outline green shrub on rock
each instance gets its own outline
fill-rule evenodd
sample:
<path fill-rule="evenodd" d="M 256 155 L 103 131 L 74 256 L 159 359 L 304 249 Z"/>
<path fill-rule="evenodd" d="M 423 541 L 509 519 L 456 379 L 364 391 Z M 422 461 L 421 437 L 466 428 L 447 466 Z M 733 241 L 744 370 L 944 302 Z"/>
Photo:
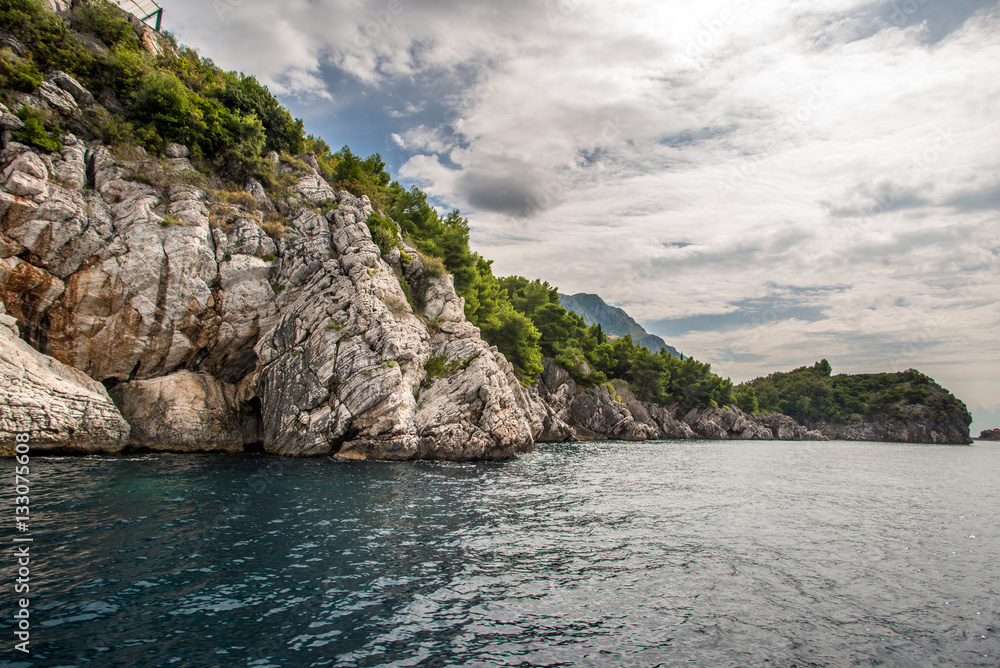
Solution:
<path fill-rule="evenodd" d="M 81 32 L 89 33 L 109 46 L 116 46 L 122 44 L 134 49 L 142 48 L 139 40 L 131 24 L 124 16 L 119 8 L 106 0 L 89 0 L 91 1 L 76 4 L 72 13 L 72 19 L 74 27 Z"/>
<path fill-rule="evenodd" d="M 40 72 L 59 70 L 67 72 L 78 78 L 87 79 L 94 66 L 94 58 L 86 49 L 73 31 L 69 29 L 61 17 L 52 12 L 43 0 L 4 0 L 0 5 L 0 31 L 14 35 L 30 52 L 31 60 Z"/>
<path fill-rule="evenodd" d="M 43 80 L 43 75 L 35 66 L 30 58 L 24 59 L 18 57 L 8 48 L 0 50 L 0 88 L 9 89 L 30 93 L 36 89 Z"/>
<path fill-rule="evenodd" d="M 62 143 L 57 133 L 47 133 L 44 123 L 44 113 L 28 106 L 24 106 L 15 113 L 24 124 L 23 128 L 12 133 L 12 137 L 21 142 L 34 146 L 47 152 L 58 152 L 62 150 Z"/>
<path fill-rule="evenodd" d="M 371 234 L 373 240 L 379 248 L 383 255 L 387 255 L 394 249 L 398 247 L 398 233 L 396 224 L 392 221 L 375 212 L 373 212 L 365 222 Z"/>

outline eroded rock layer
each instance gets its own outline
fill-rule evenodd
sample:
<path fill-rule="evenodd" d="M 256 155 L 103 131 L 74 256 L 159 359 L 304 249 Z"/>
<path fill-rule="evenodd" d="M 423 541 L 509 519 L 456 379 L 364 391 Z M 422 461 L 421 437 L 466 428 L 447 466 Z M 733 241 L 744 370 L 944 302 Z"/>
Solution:
<path fill-rule="evenodd" d="M 14 434 L 27 434 L 32 451 L 118 452 L 128 443 L 130 427 L 121 416 L 102 385 L 80 372 L 36 351 L 19 338 L 15 328 L 6 320 L 0 324 L 0 436 L 0 454 L 11 455 L 14 451 Z"/>
<path fill-rule="evenodd" d="M 280 165 L 294 180 L 286 201 L 275 204 L 256 180 L 247 183 L 246 193 L 217 193 L 202 187 L 183 146 L 169 145 L 165 159 L 135 151 L 125 158 L 67 135 L 62 153 L 46 154 L 9 140 L 3 147 L 0 195 L 0 297 L 25 341 L 16 341 L 18 354 L 29 347 L 109 388 L 123 416 L 134 425 L 129 444 L 155 450 L 236 450 L 259 446 L 275 454 L 383 458 L 501 459 L 531 448 L 533 440 L 529 398 L 501 353 L 484 342 L 464 315 L 463 300 L 456 295 L 451 277 L 427 275 L 418 261 L 404 265 L 402 252 L 383 257 L 365 222 L 373 211 L 367 199 L 334 192 L 312 165 Z M 88 441 L 66 438 L 65 449 L 88 448 L 103 439 L 111 449 L 123 445 L 121 430 L 102 429 Z M 419 293 L 422 312 L 416 313 L 402 286 L 407 280 Z M 284 223 L 265 231 L 264 219 L 281 207 Z M 18 428 L 43 417 L 20 414 L 7 421 Z M 5 350 L 14 344 L 12 335 L 4 337 Z"/>

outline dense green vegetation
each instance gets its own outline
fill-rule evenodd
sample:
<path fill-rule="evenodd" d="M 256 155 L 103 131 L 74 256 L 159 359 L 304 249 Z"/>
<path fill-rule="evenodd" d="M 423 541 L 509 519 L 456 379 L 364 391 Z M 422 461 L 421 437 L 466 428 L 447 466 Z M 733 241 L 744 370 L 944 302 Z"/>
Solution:
<path fill-rule="evenodd" d="M 833 376 L 829 362 L 825 359 L 810 367 L 801 367 L 789 372 L 772 374 L 741 385 L 739 389 L 750 388 L 755 392 L 761 410 L 782 412 L 807 425 L 827 422 L 844 424 L 886 418 L 905 419 L 913 415 L 906 410 L 909 405 L 921 405 L 931 418 L 942 422 L 955 415 L 971 418 L 964 403 L 935 384 L 931 378 L 915 370 L 893 373 L 846 375 Z"/>
<path fill-rule="evenodd" d="M 47 132 L 44 123 L 45 119 L 43 113 L 30 107 L 25 106 L 18 110 L 16 114 L 24 124 L 23 128 L 13 133 L 14 139 L 50 152 L 61 151 L 63 147 L 57 132 Z"/>
<path fill-rule="evenodd" d="M 607 337 L 598 323 L 587 327 L 582 317 L 564 308 L 559 301 L 558 290 L 543 282 L 515 276 L 501 279 L 500 283 L 515 311 L 526 315 L 540 334 L 539 347 L 544 356 L 553 357 L 559 365 L 568 370 L 578 383 L 586 386 L 617 379 L 625 380 L 639 400 L 661 403 L 677 401 L 687 406 L 721 406 L 735 403 L 732 383 L 712 373 L 710 365 L 691 359 L 680 360 L 664 350 L 652 354 L 647 348 L 635 344 L 629 336 L 613 339 Z"/>
<path fill-rule="evenodd" d="M 176 44 L 170 34 L 163 33 L 164 55 L 155 57 L 146 51 L 120 9 L 103 0 L 81 3 L 71 13 L 69 26 L 39 0 L 6 0 L 0 8 L 0 29 L 15 36 L 28 50 L 20 56 L 9 49 L 0 52 L 0 88 L 31 91 L 48 71 L 61 70 L 69 73 L 101 99 L 109 113 L 93 120 L 107 143 L 139 146 L 160 154 L 168 142 L 187 144 L 196 158 L 206 158 L 211 169 L 237 179 L 262 168 L 262 155 L 269 150 L 298 154 L 304 146 L 302 122 L 294 119 L 256 78 L 223 71 L 191 49 Z M 105 50 L 88 48 L 78 34 L 92 35 L 109 47 Z"/>
<path fill-rule="evenodd" d="M 121 11 L 104 0 L 77 3 L 67 24 L 39 0 L 5 0 L 0 7 L 0 30 L 14 35 L 26 48 L 26 53 L 0 50 L 0 89 L 32 92 L 47 73 L 60 69 L 75 77 L 96 96 L 106 110 L 90 116 L 81 131 L 97 127 L 97 139 L 118 146 L 140 146 L 159 156 L 170 141 L 189 146 L 196 166 L 208 173 L 220 175 L 239 190 L 248 176 L 255 176 L 277 196 L 289 185 L 264 157 L 268 151 L 278 151 L 286 165 L 306 169 L 294 156 L 308 150 L 314 154 L 321 174 L 337 188 L 368 197 L 377 211 L 367 222 L 376 243 L 387 254 L 404 241 L 418 250 L 427 275 L 440 275 L 445 269 L 454 275 L 456 291 L 465 299 L 466 316 L 480 328 L 484 337 L 504 353 L 523 382 L 530 383 L 542 373 L 542 356 L 553 356 L 583 386 L 615 380 L 627 382 L 639 399 L 657 402 L 678 401 L 688 406 L 724 405 L 746 400 L 747 391 L 737 397 L 731 382 L 712 373 L 710 366 L 691 359 L 682 361 L 662 351 L 655 355 L 629 338 L 609 339 L 598 325 L 587 327 L 582 318 L 560 306 L 556 288 L 520 277 L 497 278 L 489 261 L 469 249 L 469 222 L 456 210 L 442 217 L 417 187 L 407 189 L 392 179 L 380 154 L 362 158 L 346 147 L 334 153 L 324 140 L 304 133 L 302 121 L 294 118 L 255 77 L 224 71 L 189 48 L 177 44 L 169 34 L 162 34 L 163 54 L 156 57 L 147 52 Z M 25 110 L 19 112 L 27 124 L 17 137 L 47 151 L 58 149 L 61 119 Z M 400 281 L 411 302 L 422 293 L 419 285 L 409 285 L 400 272 Z M 85 34 L 102 41 L 108 49 L 89 47 L 78 35 Z M 284 225 L 270 220 L 263 222 L 279 237 Z"/>

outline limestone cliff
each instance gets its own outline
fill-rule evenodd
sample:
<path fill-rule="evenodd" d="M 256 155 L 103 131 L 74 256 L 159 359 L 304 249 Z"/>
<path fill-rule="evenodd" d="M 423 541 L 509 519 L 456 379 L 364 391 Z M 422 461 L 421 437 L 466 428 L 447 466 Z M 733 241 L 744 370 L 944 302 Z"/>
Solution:
<path fill-rule="evenodd" d="M 467 320 L 449 275 L 431 276 L 408 245 L 383 256 L 365 223 L 373 210 L 367 199 L 334 192 L 314 167 L 283 163 L 279 169 L 295 177 L 286 199 L 275 202 L 251 179 L 242 197 L 201 188 L 183 147 L 173 144 L 162 159 L 139 152 L 117 158 L 105 147 L 66 135 L 62 153 L 45 154 L 9 140 L 2 150 L 3 182 L 0 199 L 0 298 L 32 347 L 108 387 L 121 416 L 115 415 L 101 387 L 103 422 L 84 438 L 65 438 L 64 450 L 119 449 L 127 444 L 152 450 L 197 451 L 257 448 L 281 455 L 392 459 L 501 459 L 531 449 L 532 443 L 602 438 L 637 440 L 665 438 L 816 438 L 797 425 L 777 428 L 734 408 L 685 410 L 642 403 L 626 391 L 624 398 L 603 385 L 582 390 L 549 359 L 540 383 L 525 390 L 508 362 Z M 267 235 L 261 220 L 280 208 L 290 223 L 277 240 Z M 43 418 L 23 412 L 8 418 L 11 426 Z M 415 313 L 402 283 L 418 293 L 422 309 Z"/>
<path fill-rule="evenodd" d="M 392 180 L 378 154 L 362 160 L 345 148 L 335 155 L 253 78 L 226 72 L 111 4 L 51 0 L 0 13 L 0 93 L 13 110 L 0 104 L 0 369 L 6 383 L 0 415 L 0 445 L 26 430 L 40 447 L 89 452 L 135 447 L 180 452 L 261 450 L 282 455 L 393 459 L 503 459 L 543 442 L 606 438 L 856 439 L 967 442 L 970 417 L 963 403 L 919 372 L 831 378 L 829 363 L 753 381 L 738 397 L 710 368 L 670 350 L 657 361 L 646 350 L 666 345 L 595 295 L 561 296 L 562 302 L 603 327 L 587 333 L 553 301 L 561 298 L 549 285 L 512 276 L 500 282 L 468 247 L 468 223 L 458 215 L 440 218 L 418 190 L 406 191 Z M 471 313 L 516 365 L 481 337 L 444 267 L 454 269 Z M 547 360 L 540 382 L 526 388 L 519 382 L 539 373 L 542 349 L 573 366 L 573 376 Z M 373 198 L 398 219 L 374 210 L 370 199 L 333 189 L 327 179 Z M 623 341 L 619 356 L 604 334 L 631 335 L 641 347 Z M 668 401 L 664 406 L 638 401 L 626 380 L 654 379 L 633 385 L 640 396 Z M 766 415 L 750 415 L 725 403 L 764 408 Z M 446 259 L 422 256 L 410 244 Z M 581 389 L 571 378 L 596 385 Z M 548 332 L 544 347 L 534 334 Z"/>
<path fill-rule="evenodd" d="M 18 330 L 11 317 L 3 314 L 0 307 L 0 436 L 0 455 L 13 455 L 13 434 L 28 433 L 31 447 L 36 451 L 114 452 L 121 449 L 129 435 L 129 426 L 121 416 L 102 385 L 82 373 L 36 351 L 18 337 Z"/>
<path fill-rule="evenodd" d="M 0 105 L 0 373 L 5 378 L 0 444 L 27 430 L 36 445 L 68 452 L 114 452 L 126 447 L 179 452 L 261 450 L 280 455 L 386 459 L 502 459 L 531 449 L 534 443 L 606 438 L 633 440 L 669 438 L 815 438 L 798 425 L 772 425 L 733 408 L 688 410 L 639 402 L 625 388 L 601 385 L 583 389 L 549 359 L 541 382 L 525 389 L 507 359 L 468 321 L 451 277 L 404 242 L 375 243 L 367 223 L 375 212 L 369 199 L 333 189 L 321 173 L 315 154 L 265 156 L 270 187 L 252 178 L 236 184 L 223 180 L 181 144 L 166 144 L 162 154 L 104 145 L 96 125 L 107 118 L 108 91 L 95 95 L 69 74 L 52 70 L 32 92 L 8 91 L 23 117 L 39 114 L 62 134 L 56 140 L 35 128 L 31 146 L 11 138 L 28 123 Z"/>
<path fill-rule="evenodd" d="M 202 188 L 183 147 L 173 144 L 162 159 L 139 151 L 115 157 L 105 146 L 65 135 L 62 153 L 46 153 L 4 138 L 0 187 L 0 299 L 19 327 L 23 342 L 6 333 L 0 344 L 10 362 L 31 347 L 52 368 L 73 367 L 75 382 L 88 376 L 91 405 L 113 412 L 102 382 L 134 429 L 130 430 L 118 414 L 116 426 L 102 424 L 83 438 L 69 437 L 84 427 L 58 426 L 72 408 L 53 408 L 53 416 L 23 397 L 8 401 L 3 435 L 39 423 L 59 423 L 45 433 L 65 434 L 65 450 L 119 449 L 127 443 L 155 450 L 238 450 L 259 445 L 269 452 L 291 455 L 339 454 L 345 457 L 495 459 L 532 448 L 531 402 L 503 355 L 483 341 L 465 317 L 450 278 L 426 275 L 418 260 L 404 267 L 400 251 L 383 257 L 364 223 L 373 210 L 368 200 L 333 190 L 314 168 L 297 161 L 279 166 L 294 182 L 283 201 L 272 202 L 257 182 L 248 182 L 245 195 Z M 279 207 L 290 224 L 274 239 L 264 231 L 263 217 Z M 400 282 L 403 274 L 418 290 L 422 311 L 416 314 Z M 13 128 L 18 120 L 0 105 L 0 121 Z M 10 393 L 44 394 L 36 388 L 8 387 Z M 62 74 L 63 85 L 82 92 L 82 86 Z M 428 372 L 433 359 L 444 372 Z M 41 107 L 51 104 L 41 97 L 31 101 Z M 53 393 L 65 380 L 52 380 Z"/>

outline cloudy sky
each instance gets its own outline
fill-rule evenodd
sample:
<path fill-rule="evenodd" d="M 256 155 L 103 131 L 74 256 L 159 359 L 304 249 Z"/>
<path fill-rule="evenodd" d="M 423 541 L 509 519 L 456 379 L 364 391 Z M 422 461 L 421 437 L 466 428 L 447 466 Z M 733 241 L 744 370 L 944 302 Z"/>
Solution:
<path fill-rule="evenodd" d="M 974 430 L 1000 425 L 1000 6 L 981 0 L 719 0 L 643 2 L 636 0 L 282 0 L 165 0 L 165 27 L 224 67 L 255 74 L 334 148 L 348 143 L 358 153 L 380 152 L 404 183 L 421 185 L 444 209 L 459 208 L 471 220 L 473 248 L 494 261 L 495 272 L 543 278 L 566 292 L 594 292 L 624 309 L 669 342 L 738 381 L 828 358 L 837 373 L 919 368 L 955 392 L 974 411 Z"/>

